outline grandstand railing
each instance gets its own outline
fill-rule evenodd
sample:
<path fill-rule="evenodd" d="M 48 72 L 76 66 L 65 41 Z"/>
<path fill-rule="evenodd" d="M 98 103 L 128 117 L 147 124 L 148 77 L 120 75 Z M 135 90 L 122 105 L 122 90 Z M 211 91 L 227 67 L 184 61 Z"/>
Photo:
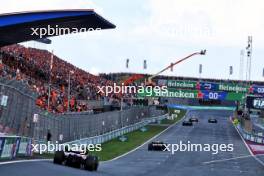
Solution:
<path fill-rule="evenodd" d="M 240 124 L 236 126 L 238 127 L 237 128 L 244 139 L 249 141 L 261 144 L 264 144 L 264 138 L 263 136 L 259 136 L 255 134 L 252 134 L 244 130 L 243 127 L 242 128 Z"/>
<path fill-rule="evenodd" d="M 164 114 L 166 115 L 156 116 L 158 117 L 147 118 L 140 122 L 124 127 L 107 133 L 97 136 L 86 138 L 69 142 L 65 143 L 68 144 L 97 144 L 106 142 L 115 138 L 119 137 L 128 133 L 139 129 L 151 123 L 159 122 L 160 121 L 168 117 L 168 114 Z"/>

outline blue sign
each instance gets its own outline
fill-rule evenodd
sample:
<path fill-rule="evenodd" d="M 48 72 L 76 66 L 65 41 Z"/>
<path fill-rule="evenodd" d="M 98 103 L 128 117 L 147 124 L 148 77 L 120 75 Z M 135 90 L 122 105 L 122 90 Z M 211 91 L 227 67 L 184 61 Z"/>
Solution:
<path fill-rule="evenodd" d="M 258 94 L 264 94 L 264 87 L 262 86 L 253 85 L 251 88 L 251 93 Z"/>
<path fill-rule="evenodd" d="M 225 100 L 227 95 L 229 94 L 226 92 L 222 92 L 206 91 L 201 91 L 203 95 L 203 99 L 212 100 Z"/>
<path fill-rule="evenodd" d="M 17 137 L 15 143 L 13 144 L 12 157 L 13 158 L 15 158 L 17 154 L 19 149 L 20 143 L 21 138 L 19 137 Z"/>
<path fill-rule="evenodd" d="M 2 137 L 0 139 L 0 157 L 1 159 L 1 155 L 4 147 L 5 139 L 6 138 Z"/>
<path fill-rule="evenodd" d="M 202 82 L 200 82 L 200 90 L 218 90 L 218 84 L 214 83 Z"/>

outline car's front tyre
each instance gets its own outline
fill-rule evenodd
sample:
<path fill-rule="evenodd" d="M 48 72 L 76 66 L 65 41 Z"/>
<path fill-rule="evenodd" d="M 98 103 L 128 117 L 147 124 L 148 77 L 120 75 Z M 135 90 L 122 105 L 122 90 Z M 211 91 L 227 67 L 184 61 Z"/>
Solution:
<path fill-rule="evenodd" d="M 56 164 L 62 164 L 65 159 L 65 155 L 63 151 L 56 151 L 55 154 L 53 162 Z"/>
<path fill-rule="evenodd" d="M 86 170 L 93 171 L 97 171 L 99 163 L 98 157 L 96 156 L 87 156 L 87 157 L 84 162 L 84 167 Z"/>

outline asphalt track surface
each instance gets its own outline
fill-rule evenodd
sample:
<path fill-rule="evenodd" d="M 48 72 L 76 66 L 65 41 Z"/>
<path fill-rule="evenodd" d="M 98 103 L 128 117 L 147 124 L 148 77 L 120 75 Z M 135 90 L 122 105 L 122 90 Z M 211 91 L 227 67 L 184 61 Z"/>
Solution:
<path fill-rule="evenodd" d="M 234 144 L 234 152 L 220 152 L 214 155 L 210 152 L 181 152 L 179 151 L 174 154 L 168 151 L 164 152 L 147 151 L 147 145 L 145 145 L 123 157 L 112 161 L 101 163 L 97 172 L 92 172 L 53 164 L 52 161 L 30 162 L 15 163 L 4 165 L 0 165 L 0 176 L 85 176 L 93 175 L 96 176 L 167 176 L 188 176 L 192 175 L 199 176 L 230 176 L 264 176 L 264 166 L 251 156 L 242 140 L 230 121 L 228 119 L 232 112 L 224 111 L 211 111 L 200 110 L 198 111 L 190 111 L 186 118 L 194 116 L 199 118 L 199 122 L 192 127 L 187 127 L 183 126 L 179 123 L 175 125 L 155 139 L 172 144 L 177 144 L 181 141 L 186 144 L 189 141 L 194 144 Z M 208 124 L 208 118 L 213 117 L 218 120 L 218 124 Z M 263 155 L 258 158 L 264 160 Z"/>

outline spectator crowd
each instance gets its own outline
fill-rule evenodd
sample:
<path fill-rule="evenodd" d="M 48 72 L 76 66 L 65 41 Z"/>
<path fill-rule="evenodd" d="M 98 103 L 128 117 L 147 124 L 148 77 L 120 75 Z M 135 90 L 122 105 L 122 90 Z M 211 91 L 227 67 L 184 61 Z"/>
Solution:
<path fill-rule="evenodd" d="M 38 106 L 51 112 L 58 113 L 63 113 L 67 111 L 76 112 L 86 111 L 90 109 L 89 105 L 82 100 L 102 100 L 105 96 L 98 93 L 98 86 L 112 85 L 113 82 L 99 76 L 93 75 L 59 58 L 48 51 L 34 48 L 27 48 L 21 45 L 16 44 L 0 48 L 0 73 L 1 77 L 8 77 L 9 79 L 26 80 L 32 91 L 38 92 L 38 96 L 36 103 Z M 118 97 L 113 96 L 114 99 L 118 99 Z"/>

